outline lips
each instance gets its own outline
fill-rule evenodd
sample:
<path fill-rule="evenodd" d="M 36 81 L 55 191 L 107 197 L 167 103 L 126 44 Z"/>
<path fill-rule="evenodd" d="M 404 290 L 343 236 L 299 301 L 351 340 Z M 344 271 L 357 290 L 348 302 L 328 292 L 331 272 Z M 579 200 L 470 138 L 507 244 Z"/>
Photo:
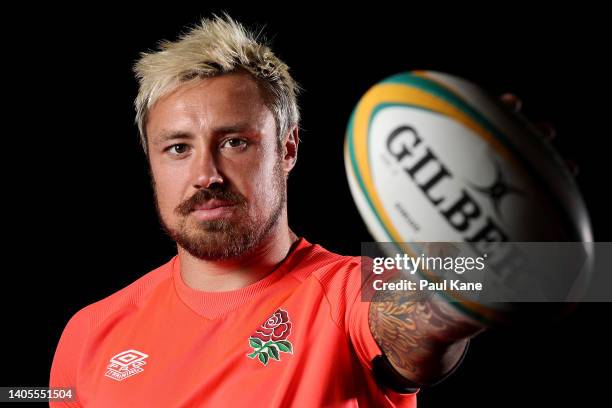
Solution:
<path fill-rule="evenodd" d="M 194 211 L 203 210 L 210 210 L 221 207 L 226 207 L 233 206 L 234 202 L 224 201 L 214 199 L 204 203 L 199 204 L 195 206 L 194 207 Z"/>
<path fill-rule="evenodd" d="M 216 200 L 214 199 L 204 203 L 199 204 L 194 207 L 192 213 L 195 217 L 201 221 L 209 221 L 221 218 L 229 217 L 233 214 L 235 207 L 235 203 L 227 201 Z"/>

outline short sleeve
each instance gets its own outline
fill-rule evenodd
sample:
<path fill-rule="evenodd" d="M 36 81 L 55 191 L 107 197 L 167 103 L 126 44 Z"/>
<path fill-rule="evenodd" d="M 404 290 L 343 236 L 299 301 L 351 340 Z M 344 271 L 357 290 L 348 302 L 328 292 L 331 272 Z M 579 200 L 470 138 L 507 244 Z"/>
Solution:
<path fill-rule="evenodd" d="M 372 367 L 372 360 L 377 356 L 382 354 L 381 350 L 373 336 L 369 327 L 369 310 L 370 302 L 362 301 L 359 296 L 350 308 L 349 325 L 348 329 L 350 338 L 359 359 L 362 364 L 370 370 Z"/>
<path fill-rule="evenodd" d="M 351 279 L 355 280 L 352 284 L 354 285 L 357 278 L 359 279 L 359 288 L 348 308 L 347 313 L 347 324 L 348 334 L 358 359 L 368 372 L 372 372 L 372 362 L 374 358 L 383 354 L 370 329 L 369 323 L 370 301 L 373 295 L 373 282 L 377 277 L 372 274 L 362 274 L 362 266 L 361 262 L 372 262 L 371 258 L 362 257 L 358 269 L 357 273 L 351 273 Z M 385 387 L 384 393 L 389 402 L 394 406 L 400 407 L 409 406 L 415 406 L 416 402 L 414 398 L 417 392 L 413 393 L 399 393 Z M 365 267 L 364 271 L 369 271 L 372 269 Z"/>

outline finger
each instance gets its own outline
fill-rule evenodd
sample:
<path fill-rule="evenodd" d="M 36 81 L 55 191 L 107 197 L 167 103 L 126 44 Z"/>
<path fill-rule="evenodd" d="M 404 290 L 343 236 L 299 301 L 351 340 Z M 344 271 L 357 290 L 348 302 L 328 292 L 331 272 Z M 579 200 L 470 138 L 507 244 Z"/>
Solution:
<path fill-rule="evenodd" d="M 579 172 L 580 174 L 580 169 L 578 165 L 575 160 L 566 158 L 565 161 L 565 163 L 568 168 L 574 177 L 578 176 Z"/>
<path fill-rule="evenodd" d="M 520 111 L 522 107 L 522 101 L 515 95 L 511 93 L 503 93 L 500 98 L 502 102 L 508 106 L 512 111 L 516 112 L 520 112 Z"/>
<path fill-rule="evenodd" d="M 544 121 L 535 124 L 535 125 L 545 139 L 546 140 L 550 142 L 555 139 L 557 134 L 556 129 L 551 123 Z"/>

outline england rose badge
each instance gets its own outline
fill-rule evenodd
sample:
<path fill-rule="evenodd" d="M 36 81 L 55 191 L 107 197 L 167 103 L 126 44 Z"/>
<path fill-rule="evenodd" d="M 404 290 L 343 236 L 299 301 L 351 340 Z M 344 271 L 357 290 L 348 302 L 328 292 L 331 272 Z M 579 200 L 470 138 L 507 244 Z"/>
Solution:
<path fill-rule="evenodd" d="M 246 356 L 252 359 L 257 358 L 265 367 L 271 359 L 280 361 L 281 357 L 281 353 L 286 353 L 293 354 L 293 345 L 288 339 L 291 332 L 292 324 L 289 317 L 288 312 L 282 309 L 277 309 L 249 338 L 249 344 L 254 350 Z"/>

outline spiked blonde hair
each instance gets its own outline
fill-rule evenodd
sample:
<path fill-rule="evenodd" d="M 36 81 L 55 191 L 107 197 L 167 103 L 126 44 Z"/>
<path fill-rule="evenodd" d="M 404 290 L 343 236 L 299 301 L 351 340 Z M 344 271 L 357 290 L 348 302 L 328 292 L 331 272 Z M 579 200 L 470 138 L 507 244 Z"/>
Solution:
<path fill-rule="evenodd" d="M 134 67 L 134 71 L 139 82 L 139 91 L 135 100 L 136 120 L 143 149 L 148 154 L 146 130 L 147 115 L 151 107 L 162 97 L 170 93 L 184 83 L 212 77 L 242 70 L 251 74 L 264 92 L 264 99 L 275 119 L 278 138 L 282 140 L 288 131 L 294 126 L 299 124 L 299 112 L 297 101 L 298 85 L 291 76 L 287 65 L 274 55 L 268 46 L 259 42 L 256 36 L 226 14 L 221 17 L 215 16 L 211 19 L 204 19 L 175 42 L 161 41 L 158 52 L 142 53 Z"/>

